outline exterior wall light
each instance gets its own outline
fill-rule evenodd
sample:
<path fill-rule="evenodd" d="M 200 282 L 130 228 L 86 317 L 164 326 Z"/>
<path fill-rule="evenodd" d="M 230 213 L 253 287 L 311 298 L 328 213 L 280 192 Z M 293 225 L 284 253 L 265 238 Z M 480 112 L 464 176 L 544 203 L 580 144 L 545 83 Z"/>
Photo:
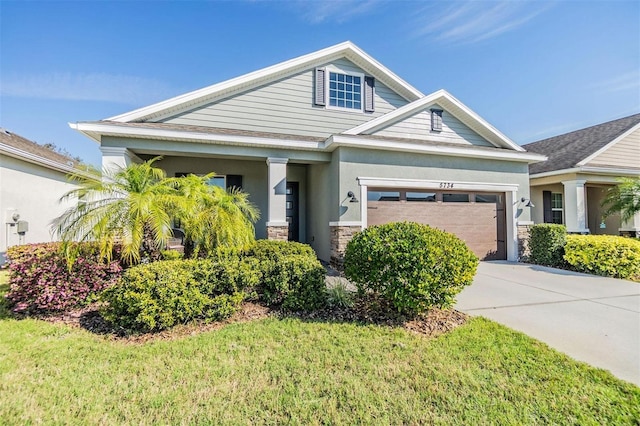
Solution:
<path fill-rule="evenodd" d="M 347 195 L 347 196 L 351 198 L 350 201 L 352 203 L 358 203 L 359 201 L 356 197 L 353 191 L 349 191 Z"/>

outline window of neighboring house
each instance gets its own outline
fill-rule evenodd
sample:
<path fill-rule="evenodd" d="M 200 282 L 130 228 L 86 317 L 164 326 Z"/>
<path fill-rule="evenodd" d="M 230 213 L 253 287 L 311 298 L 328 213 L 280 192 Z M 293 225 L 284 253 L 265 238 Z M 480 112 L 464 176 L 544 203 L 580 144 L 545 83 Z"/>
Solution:
<path fill-rule="evenodd" d="M 349 109 L 362 111 L 362 76 L 346 74 L 330 71 L 329 74 L 329 88 L 328 105 L 332 107 Z"/>
<path fill-rule="evenodd" d="M 559 224 L 563 224 L 563 200 L 562 193 L 552 193 L 551 196 L 552 223 Z"/>
<path fill-rule="evenodd" d="M 434 131 L 442 131 L 442 118 L 443 110 L 439 109 L 431 109 L 431 130 Z"/>

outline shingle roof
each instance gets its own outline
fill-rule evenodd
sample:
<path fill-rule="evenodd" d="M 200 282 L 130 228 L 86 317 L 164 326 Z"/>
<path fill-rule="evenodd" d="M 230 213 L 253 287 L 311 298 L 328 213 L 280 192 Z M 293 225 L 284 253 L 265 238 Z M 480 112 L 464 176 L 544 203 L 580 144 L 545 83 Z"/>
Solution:
<path fill-rule="evenodd" d="M 640 123 L 640 113 L 630 116 L 571 132 L 528 144 L 522 146 L 528 151 L 548 156 L 549 160 L 529 165 L 530 174 L 534 174 L 558 170 L 568 169 L 576 167 L 578 163 L 605 146 L 636 125 Z"/>
<path fill-rule="evenodd" d="M 77 165 L 77 161 L 69 157 L 51 150 L 45 147 L 7 130 L 0 127 L 0 143 L 39 157 L 45 159 L 53 161 L 67 167 L 74 167 Z"/>

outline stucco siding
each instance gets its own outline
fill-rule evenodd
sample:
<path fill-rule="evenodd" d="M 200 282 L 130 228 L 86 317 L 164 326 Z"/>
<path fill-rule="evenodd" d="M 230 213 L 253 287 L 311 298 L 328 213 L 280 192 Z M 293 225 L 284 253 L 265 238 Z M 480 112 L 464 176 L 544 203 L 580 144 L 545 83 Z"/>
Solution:
<path fill-rule="evenodd" d="M 18 244 L 26 244 L 55 241 L 51 233 L 50 223 L 72 205 L 71 202 L 59 203 L 59 199 L 67 192 L 77 187 L 68 182 L 65 174 L 51 169 L 4 155 L 0 155 L 0 210 L 2 221 L 2 228 L 0 232 L 0 263 L 2 263 L 3 255 L 8 247 Z M 15 209 L 20 215 L 20 220 L 28 221 L 29 229 L 22 238 L 16 233 L 16 227 L 7 226 L 5 220 L 6 211 Z"/>
<path fill-rule="evenodd" d="M 638 129 L 620 141 L 616 143 L 597 156 L 586 165 L 595 166 L 603 165 L 617 167 L 632 167 L 640 170 L 640 129 Z"/>
<path fill-rule="evenodd" d="M 336 185 L 335 180 L 336 177 L 331 174 L 331 164 L 315 164 L 309 166 L 308 179 L 308 209 L 310 216 L 307 222 L 308 230 L 308 242 L 316 252 L 319 258 L 325 261 L 330 261 L 330 230 L 329 225 L 330 219 L 329 214 L 332 195 L 332 188 Z"/>
<path fill-rule="evenodd" d="M 442 131 L 431 131 L 431 108 L 441 108 L 437 105 L 432 105 L 423 110 L 399 122 L 393 124 L 371 134 L 399 138 L 406 138 L 437 142 L 454 143 L 468 145 L 489 146 L 493 146 L 490 142 L 483 138 L 444 109 L 442 116 Z"/>
<path fill-rule="evenodd" d="M 500 184 L 513 184 L 518 185 L 517 197 L 529 197 L 529 189 L 528 168 L 525 163 L 444 156 L 426 155 L 420 155 L 405 153 L 372 151 L 352 148 L 341 148 L 333 155 L 338 155 L 340 162 L 340 194 L 345 194 L 350 190 L 358 187 L 357 177 L 417 179 L 447 182 L 466 182 Z M 340 216 L 339 221 L 360 221 L 361 217 L 359 204 L 346 202 L 337 204 L 334 209 Z M 530 221 L 530 214 L 528 208 L 519 209 L 518 220 Z"/>
<path fill-rule="evenodd" d="M 292 134 L 307 136 L 327 137 L 332 134 L 339 133 L 391 111 L 408 102 L 380 82 L 376 80 L 375 113 L 368 113 L 333 109 L 314 105 L 313 91 L 314 85 L 314 70 L 308 70 L 282 79 L 174 116 L 159 121 L 170 123 Z M 327 65 L 346 71 L 363 73 L 362 70 L 349 61 L 342 59 Z"/>

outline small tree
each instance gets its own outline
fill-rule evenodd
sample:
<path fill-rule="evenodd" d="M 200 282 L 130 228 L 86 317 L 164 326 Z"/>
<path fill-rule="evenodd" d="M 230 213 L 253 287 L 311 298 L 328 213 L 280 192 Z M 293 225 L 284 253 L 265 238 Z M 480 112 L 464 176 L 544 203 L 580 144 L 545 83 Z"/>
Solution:
<path fill-rule="evenodd" d="M 604 218 L 620 212 L 622 221 L 627 221 L 640 211 L 640 178 L 627 178 L 623 177 L 617 179 L 620 184 L 609 188 L 601 206 L 605 207 Z"/>

